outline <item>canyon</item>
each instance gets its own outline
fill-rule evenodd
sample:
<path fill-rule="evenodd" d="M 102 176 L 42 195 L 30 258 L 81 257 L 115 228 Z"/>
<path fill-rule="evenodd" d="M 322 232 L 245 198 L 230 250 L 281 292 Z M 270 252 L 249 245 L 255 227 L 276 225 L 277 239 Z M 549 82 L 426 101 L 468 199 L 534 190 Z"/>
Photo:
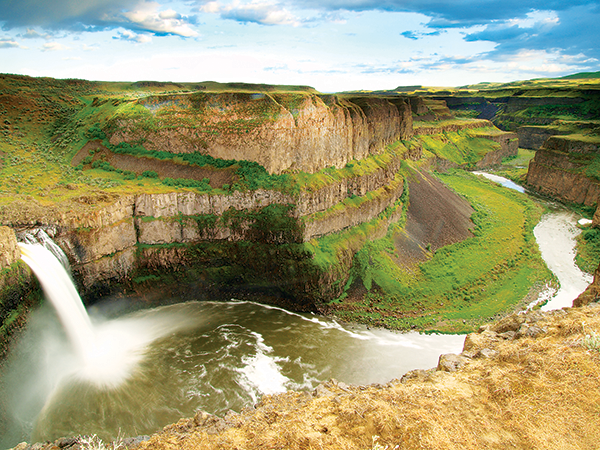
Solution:
<path fill-rule="evenodd" d="M 260 297 L 262 301 L 297 311 L 318 312 L 344 318 L 341 313 L 366 308 L 365 323 L 378 326 L 399 323 L 398 328 L 440 329 L 444 321 L 426 322 L 427 308 L 417 300 L 408 312 L 386 311 L 386 293 L 409 286 L 422 262 L 436 260 L 446 249 L 475 237 L 483 226 L 475 220 L 485 207 L 442 183 L 460 170 L 496 168 L 524 147 L 537 150 L 523 182 L 536 193 L 596 210 L 599 193 L 595 165 L 599 147 L 594 113 L 558 122 L 548 114 L 525 114 L 555 108 L 579 108 L 596 102 L 596 91 L 586 88 L 572 97 L 556 97 L 545 92 L 530 97 L 518 90 L 454 94 L 359 93 L 321 94 L 305 87 L 290 87 L 288 91 L 219 88 L 212 91 L 192 86 L 161 84 L 143 87 L 124 84 L 115 87 L 82 80 L 53 80 L 1 75 L 0 105 L 7 118 L 1 126 L 5 198 L 0 207 L 0 345 L 5 353 L 43 297 L 38 284 L 21 261 L 16 240 L 42 229 L 68 254 L 76 284 L 88 305 L 110 294 L 152 297 L 158 289 L 183 299 Z M 545 378 L 555 376 L 541 361 L 552 343 L 568 341 L 565 352 L 576 363 L 598 365 L 595 353 L 586 360 L 581 319 L 597 326 L 596 306 L 566 313 L 509 315 L 520 299 L 474 320 L 463 311 L 454 320 L 466 331 L 479 330 L 467 338 L 462 356 L 442 358 L 438 370 L 413 372 L 384 386 L 347 386 L 331 380 L 312 394 L 292 392 L 263 399 L 257 407 L 221 418 L 202 413 L 173 425 L 141 446 L 148 449 L 198 445 L 254 448 L 274 444 L 282 432 L 291 449 L 323 444 L 348 448 L 376 447 L 366 436 L 380 436 L 384 444 L 415 443 L 419 439 L 451 448 L 451 438 L 435 440 L 431 422 L 420 429 L 398 423 L 391 428 L 378 414 L 383 410 L 397 415 L 396 401 L 417 401 L 415 395 L 438 399 L 436 406 L 457 401 L 468 409 L 477 395 L 488 395 L 499 413 L 508 415 L 510 399 L 525 408 L 524 393 L 535 385 L 533 379 L 501 381 L 496 368 L 517 373 L 521 364 L 536 365 Z M 473 278 L 435 297 L 432 303 L 459 301 L 458 311 L 485 303 L 493 279 L 504 276 L 533 251 L 526 231 L 502 245 L 510 256 L 489 262 L 488 278 Z M 463 429 L 448 428 L 463 445 L 540 444 L 540 435 L 525 435 L 516 418 L 507 430 L 496 429 L 477 438 L 467 438 Z M 517 228 L 532 231 L 535 208 L 521 199 L 517 206 L 526 211 Z M 576 303 L 579 307 L 598 300 L 598 276 Z M 384 257 L 395 283 L 392 288 L 373 275 L 381 266 Z M 51 184 L 33 187 L 34 171 L 39 165 Z M 383 322 L 391 316 L 419 318 L 415 322 Z M 531 265 L 539 283 L 547 274 Z M 386 404 L 372 405 L 376 395 L 384 395 Z M 349 416 L 359 403 L 363 418 Z M 522 354 L 532 346 L 538 351 L 527 359 Z M 419 401 L 419 408 L 431 409 L 433 403 Z M 600 225 L 600 213 L 596 213 L 592 227 Z M 202 155 L 202 163 L 186 158 Z M 481 325 L 506 316 L 503 322 Z M 66 176 L 54 175 L 54 165 Z"/>

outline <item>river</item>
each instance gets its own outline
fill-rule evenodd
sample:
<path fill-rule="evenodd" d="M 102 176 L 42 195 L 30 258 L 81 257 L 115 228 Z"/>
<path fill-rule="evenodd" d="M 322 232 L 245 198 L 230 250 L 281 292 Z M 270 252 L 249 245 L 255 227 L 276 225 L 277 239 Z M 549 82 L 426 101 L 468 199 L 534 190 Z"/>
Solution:
<path fill-rule="evenodd" d="M 24 440 L 42 441 L 75 434 L 96 434 L 108 440 L 120 434 L 127 436 L 152 433 L 182 417 L 190 417 L 199 409 L 218 414 L 252 405 L 263 395 L 291 390 L 313 390 L 319 383 L 332 378 L 351 384 L 385 383 L 411 369 L 436 367 L 440 353 L 459 353 L 465 336 L 404 333 L 340 324 L 330 319 L 308 314 L 300 314 L 252 302 L 188 302 L 130 313 L 111 319 L 119 305 L 113 300 L 104 305 L 95 305 L 90 314 L 98 332 L 118 337 L 115 344 L 122 347 L 133 340 L 144 342 L 140 335 L 149 330 L 170 329 L 171 333 L 147 345 L 141 345 L 125 358 L 119 357 L 117 367 L 99 367 L 100 373 L 87 373 L 79 367 L 69 342 L 52 308 L 46 305 L 32 314 L 26 333 L 12 359 L 12 369 L 5 380 L 12 423 L 11 430 L 1 443 L 6 448 Z M 119 367 L 130 367 L 129 358 L 141 360 L 121 383 L 112 383 L 113 377 L 124 377 Z"/>
<path fill-rule="evenodd" d="M 9 360 L 9 369 L 3 379 L 8 428 L 0 440 L 1 448 L 11 447 L 22 441 L 42 441 L 75 434 L 96 434 L 105 439 L 152 433 L 182 417 L 190 417 L 199 409 L 221 415 L 253 404 L 263 395 L 291 390 L 312 390 L 321 382 L 332 378 L 351 384 L 384 383 L 412 369 L 435 367 L 440 353 L 460 353 L 465 336 L 402 333 L 338 323 L 325 317 L 295 313 L 253 302 L 187 302 L 132 312 L 130 299 L 110 299 L 89 309 L 90 316 L 98 333 L 107 337 L 106 343 L 125 352 L 93 370 L 82 369 L 54 310 L 46 304 L 32 313 L 26 331 Z M 544 309 L 568 306 L 591 280 L 589 275 L 580 273 L 573 262 L 574 238 L 578 231 L 573 213 L 558 210 L 544 216 L 534 232 L 545 260 L 560 280 L 561 288 L 558 293 L 547 290 L 540 299 L 552 298 Z"/>
<path fill-rule="evenodd" d="M 545 214 L 534 229 L 534 235 L 543 258 L 549 268 L 558 278 L 560 285 L 558 291 L 551 287 L 545 289 L 531 306 L 537 303 L 546 303 L 540 308 L 545 311 L 570 307 L 577 296 L 584 291 L 593 280 L 593 276 L 581 271 L 575 262 L 575 252 L 576 238 L 581 232 L 577 225 L 580 217 L 557 203 L 549 202 L 548 206 L 551 212 Z M 473 172 L 492 181 L 519 192 L 525 192 L 524 188 L 503 177 L 483 172 Z"/>

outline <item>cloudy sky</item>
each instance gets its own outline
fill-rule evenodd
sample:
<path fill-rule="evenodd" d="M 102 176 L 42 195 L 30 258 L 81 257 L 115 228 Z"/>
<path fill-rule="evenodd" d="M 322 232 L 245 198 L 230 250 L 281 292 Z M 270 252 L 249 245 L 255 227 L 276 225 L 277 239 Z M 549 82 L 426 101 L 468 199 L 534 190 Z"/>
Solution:
<path fill-rule="evenodd" d="M 162 81 L 231 81 L 310 85 L 325 93 L 355 89 L 392 89 L 401 85 L 455 86 L 486 81 L 503 81 L 560 76 L 578 72 L 600 70 L 600 0 L 297 0 L 280 2 L 268 0 L 156 0 L 0 0 L 0 72 L 52 77 L 115 81 L 157 80 Z"/>

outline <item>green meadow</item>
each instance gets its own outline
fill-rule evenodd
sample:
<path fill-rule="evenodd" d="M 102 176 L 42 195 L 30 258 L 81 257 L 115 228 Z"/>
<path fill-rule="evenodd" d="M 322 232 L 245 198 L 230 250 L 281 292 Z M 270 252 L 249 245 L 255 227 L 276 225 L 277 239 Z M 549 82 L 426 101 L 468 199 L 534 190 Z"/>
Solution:
<path fill-rule="evenodd" d="M 330 306 L 337 317 L 344 320 L 361 322 L 403 330 L 413 328 L 445 332 L 468 332 L 499 314 L 504 314 L 522 305 L 521 301 L 553 278 L 541 258 L 532 232 L 544 209 L 525 195 L 501 187 L 468 173 L 456 170 L 437 176 L 445 183 L 469 201 L 476 211 L 473 217 L 473 237 L 430 253 L 427 261 L 411 268 L 402 265 L 394 246 L 394 235 L 403 232 L 401 228 L 391 227 L 386 237 L 366 244 L 356 256 L 352 279 L 348 284 L 348 288 L 358 279 L 369 293 L 357 301 L 339 300 Z"/>

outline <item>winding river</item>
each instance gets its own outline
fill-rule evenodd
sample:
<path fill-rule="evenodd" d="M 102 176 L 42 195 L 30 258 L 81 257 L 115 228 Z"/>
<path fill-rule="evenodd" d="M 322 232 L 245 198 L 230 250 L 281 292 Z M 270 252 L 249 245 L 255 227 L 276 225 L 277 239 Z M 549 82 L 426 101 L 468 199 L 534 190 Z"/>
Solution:
<path fill-rule="evenodd" d="M 237 411 L 256 402 L 261 395 L 293 390 L 312 390 L 321 382 L 333 378 L 351 384 L 384 383 L 412 369 L 434 367 L 441 353 L 460 353 L 465 336 L 400 333 L 338 323 L 330 319 L 307 314 L 293 313 L 279 308 L 252 302 L 188 302 L 146 310 L 131 311 L 131 300 L 110 300 L 91 308 L 89 313 L 98 332 L 114 337 L 108 345 L 119 347 L 132 342 L 132 349 L 125 358 L 136 358 L 136 365 L 125 359 L 112 360 L 111 367 L 96 368 L 94 375 L 82 370 L 53 309 L 46 304 L 32 314 L 26 331 L 9 360 L 9 367 L 3 380 L 5 397 L 2 402 L 7 412 L 8 432 L 0 438 L 0 447 L 9 448 L 23 441 L 42 441 L 75 434 L 97 434 L 104 439 L 149 434 L 182 417 L 190 417 L 199 409 L 222 415 L 231 409 Z M 574 237 L 578 231 L 573 213 L 558 210 L 545 216 L 534 232 L 545 260 L 560 280 L 561 288 L 557 293 L 546 291 L 544 298 L 553 297 L 544 308 L 560 308 L 568 305 L 592 281 L 589 275 L 581 273 L 573 263 Z M 130 371 L 124 374 L 117 369 L 130 366 Z M 124 382 L 113 382 L 115 376 L 124 378 Z"/>

